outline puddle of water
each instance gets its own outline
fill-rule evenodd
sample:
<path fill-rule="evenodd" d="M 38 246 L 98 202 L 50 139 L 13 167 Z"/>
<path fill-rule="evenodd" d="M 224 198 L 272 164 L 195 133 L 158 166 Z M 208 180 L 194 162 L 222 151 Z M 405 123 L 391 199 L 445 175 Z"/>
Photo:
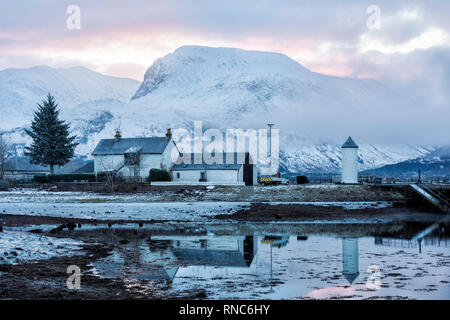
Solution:
<path fill-rule="evenodd" d="M 109 278 L 123 278 L 131 290 L 167 292 L 167 296 L 174 297 L 188 291 L 204 291 L 207 299 L 330 299 L 334 298 L 365 299 L 450 299 L 450 243 L 447 239 L 425 238 L 421 242 L 404 240 L 368 237 L 356 238 L 340 238 L 336 236 L 298 236 L 287 234 L 255 234 L 219 236 L 212 235 L 190 236 L 155 236 L 145 239 L 133 240 L 117 249 L 108 257 L 93 263 L 93 272 L 99 276 Z"/>

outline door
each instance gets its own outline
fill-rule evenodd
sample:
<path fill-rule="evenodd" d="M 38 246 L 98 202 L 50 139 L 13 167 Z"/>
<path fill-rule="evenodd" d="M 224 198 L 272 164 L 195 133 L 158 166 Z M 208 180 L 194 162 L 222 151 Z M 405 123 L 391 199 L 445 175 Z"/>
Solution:
<path fill-rule="evenodd" d="M 246 155 L 245 162 L 243 166 L 243 179 L 246 186 L 249 186 L 253 185 L 253 168 L 254 164 L 250 164 L 249 158 L 249 154 L 247 153 Z"/>

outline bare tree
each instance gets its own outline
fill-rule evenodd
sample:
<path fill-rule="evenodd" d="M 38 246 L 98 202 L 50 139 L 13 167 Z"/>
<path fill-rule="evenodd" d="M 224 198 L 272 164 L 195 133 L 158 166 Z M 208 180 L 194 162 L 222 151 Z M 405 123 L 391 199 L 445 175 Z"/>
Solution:
<path fill-rule="evenodd" d="M 106 156 L 96 159 L 98 167 L 106 179 L 106 185 L 108 189 L 110 192 L 114 192 L 116 176 L 118 170 L 123 166 L 123 162 L 118 162 L 114 159 L 110 157 Z"/>
<path fill-rule="evenodd" d="M 115 158 L 108 156 L 102 156 L 95 159 L 97 171 L 102 173 L 103 177 L 105 180 L 106 186 L 109 192 L 113 192 L 117 191 L 124 192 L 131 192 L 137 190 L 140 180 L 139 169 L 139 165 L 134 162 L 131 164 L 124 159 Z"/>
<path fill-rule="evenodd" d="M 5 164 L 9 157 L 10 146 L 9 145 L 6 140 L 3 136 L 3 133 L 0 132 L 0 181 L 3 180 L 4 180 L 5 172 Z"/>

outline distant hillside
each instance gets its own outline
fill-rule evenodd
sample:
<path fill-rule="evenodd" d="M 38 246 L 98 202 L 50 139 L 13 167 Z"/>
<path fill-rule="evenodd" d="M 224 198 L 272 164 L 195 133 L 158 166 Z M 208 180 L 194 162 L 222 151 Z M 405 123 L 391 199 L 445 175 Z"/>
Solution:
<path fill-rule="evenodd" d="M 363 173 L 373 174 L 381 176 L 393 176 L 406 177 L 417 176 L 419 168 L 420 169 L 422 176 L 450 176 L 450 146 L 449 146 L 439 148 L 423 157 L 418 158 L 401 162 L 396 164 L 386 165 L 376 169 L 366 170 Z"/>

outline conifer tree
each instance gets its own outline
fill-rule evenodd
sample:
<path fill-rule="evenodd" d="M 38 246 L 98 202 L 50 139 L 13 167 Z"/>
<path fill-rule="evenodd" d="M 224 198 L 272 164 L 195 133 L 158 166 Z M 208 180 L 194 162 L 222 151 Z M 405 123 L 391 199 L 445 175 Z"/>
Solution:
<path fill-rule="evenodd" d="M 64 121 L 59 119 L 59 113 L 58 106 L 55 101 L 54 97 L 48 94 L 47 98 L 40 104 L 38 102 L 38 109 L 34 113 L 34 118 L 31 122 L 31 129 L 25 131 L 33 140 L 31 146 L 26 148 L 28 157 L 30 155 L 30 162 L 37 165 L 50 166 L 51 174 L 54 174 L 54 166 L 62 166 L 70 161 L 74 154 L 75 147 L 79 144 L 75 142 L 76 136 L 69 136 L 70 125 Z"/>

